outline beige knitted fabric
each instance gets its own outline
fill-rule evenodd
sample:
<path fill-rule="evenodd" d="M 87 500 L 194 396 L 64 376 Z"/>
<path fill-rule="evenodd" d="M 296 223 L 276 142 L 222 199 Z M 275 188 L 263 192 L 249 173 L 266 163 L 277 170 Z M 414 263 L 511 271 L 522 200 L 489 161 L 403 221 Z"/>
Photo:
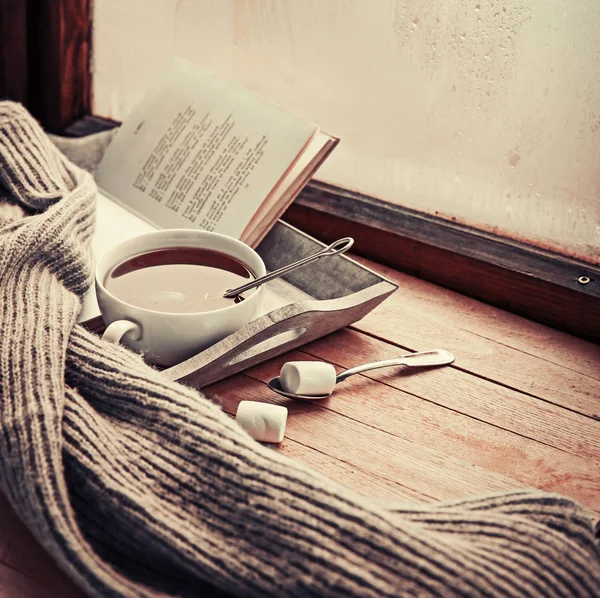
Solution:
<path fill-rule="evenodd" d="M 211 596 L 223 593 L 239 596 L 368 596 L 600 596 L 600 557 L 586 513 L 570 500 L 549 494 L 524 492 L 390 511 L 251 440 L 229 417 L 194 390 L 167 381 L 131 352 L 105 343 L 76 324 L 82 295 L 91 281 L 89 246 L 94 217 L 94 184 L 90 176 L 64 160 L 23 108 L 11 103 L 0 103 L 0 229 L 0 486 L 17 513 L 63 569 L 91 596 Z"/>

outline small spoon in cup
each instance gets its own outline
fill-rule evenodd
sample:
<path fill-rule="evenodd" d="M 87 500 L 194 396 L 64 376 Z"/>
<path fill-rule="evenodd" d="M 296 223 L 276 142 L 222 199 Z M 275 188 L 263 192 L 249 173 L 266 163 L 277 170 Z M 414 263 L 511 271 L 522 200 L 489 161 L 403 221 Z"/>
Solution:
<path fill-rule="evenodd" d="M 283 396 L 290 398 L 308 400 L 321 400 L 329 397 L 332 393 L 335 385 L 353 375 L 374 369 L 393 366 L 405 365 L 409 367 L 429 367 L 445 365 L 452 363 L 455 359 L 453 354 L 444 349 L 437 349 L 428 351 L 409 354 L 398 358 L 365 364 L 346 370 L 336 375 L 333 371 L 334 378 L 330 381 L 328 388 L 332 389 L 328 392 L 319 394 L 306 394 L 290 392 L 283 387 L 281 377 L 272 378 L 268 383 L 268 387 L 275 392 Z M 306 370 L 308 371 L 313 362 L 297 362 L 297 364 L 307 364 Z M 331 365 L 318 362 L 318 366 L 329 366 Z"/>
<path fill-rule="evenodd" d="M 235 288 L 226 290 L 224 293 L 218 292 L 205 293 L 203 299 L 206 300 L 216 299 L 221 297 L 234 299 L 234 302 L 237 303 L 245 299 L 240 295 L 248 290 L 258 287 L 265 283 L 288 273 L 306 265 L 318 259 L 344 253 L 353 246 L 354 239 L 350 237 L 346 237 L 338 240 L 316 253 L 268 273 L 265 275 L 254 279 L 245 284 Z M 180 307 L 192 304 L 197 300 L 192 297 L 179 291 L 170 291 L 157 291 L 151 296 L 156 303 L 167 300 L 180 302 Z"/>
<path fill-rule="evenodd" d="M 316 253 L 280 268 L 266 274 L 234 289 L 228 289 L 222 296 L 226 298 L 236 298 L 242 293 L 288 273 L 306 265 L 318 259 L 344 253 L 353 246 L 354 239 L 350 237 L 345 237 L 338 240 Z"/>

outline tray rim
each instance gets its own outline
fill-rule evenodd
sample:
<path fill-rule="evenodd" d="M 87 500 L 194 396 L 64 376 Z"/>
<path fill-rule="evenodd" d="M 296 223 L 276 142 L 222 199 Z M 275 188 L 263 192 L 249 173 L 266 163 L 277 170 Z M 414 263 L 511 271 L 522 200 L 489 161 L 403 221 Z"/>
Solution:
<path fill-rule="evenodd" d="M 395 287 L 396 291 L 400 286 L 392 280 L 364 265 L 344 253 L 338 256 L 351 262 L 360 268 L 378 277 L 383 281 L 388 283 Z M 277 223 L 279 223 L 293 230 L 306 238 L 316 242 L 324 248 L 328 246 L 328 244 L 319 240 L 282 219 L 279 219 Z M 314 299 L 317 301 L 325 301 L 323 300 Z"/>

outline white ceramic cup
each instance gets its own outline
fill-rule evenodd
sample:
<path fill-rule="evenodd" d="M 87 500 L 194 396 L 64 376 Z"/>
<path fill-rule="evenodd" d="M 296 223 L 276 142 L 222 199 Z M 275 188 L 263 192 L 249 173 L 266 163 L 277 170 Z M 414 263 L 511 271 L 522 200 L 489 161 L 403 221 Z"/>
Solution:
<path fill-rule="evenodd" d="M 208 249 L 228 255 L 243 263 L 257 278 L 266 274 L 265 264 L 259 255 L 247 245 L 240 241 L 222 234 L 190 229 L 169 229 L 139 235 L 118 244 L 106 252 L 97 263 L 95 274 L 96 294 L 101 313 L 107 328 L 102 338 L 116 344 L 121 342 L 136 351 L 143 353 L 147 361 L 160 366 L 171 366 L 187 359 L 236 331 L 257 316 L 262 301 L 264 286 L 259 287 L 244 294 L 245 300 L 217 310 L 192 313 L 173 313 L 149 310 L 126 303 L 107 291 L 104 284 L 107 275 L 113 267 L 134 256 L 154 250 L 175 247 L 194 247 Z"/>

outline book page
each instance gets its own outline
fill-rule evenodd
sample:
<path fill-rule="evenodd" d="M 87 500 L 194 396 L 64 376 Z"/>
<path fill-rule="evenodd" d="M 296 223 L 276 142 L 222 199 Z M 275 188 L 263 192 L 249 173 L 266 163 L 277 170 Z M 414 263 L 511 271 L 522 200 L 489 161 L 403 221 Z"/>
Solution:
<path fill-rule="evenodd" d="M 223 233 L 238 238 L 262 203 L 317 131 L 316 125 L 267 101 L 258 95 L 214 76 L 187 61 L 175 59 L 156 85 L 126 120 L 110 145 L 97 171 L 97 182 L 104 192 L 141 217 L 162 228 L 196 228 Z"/>

